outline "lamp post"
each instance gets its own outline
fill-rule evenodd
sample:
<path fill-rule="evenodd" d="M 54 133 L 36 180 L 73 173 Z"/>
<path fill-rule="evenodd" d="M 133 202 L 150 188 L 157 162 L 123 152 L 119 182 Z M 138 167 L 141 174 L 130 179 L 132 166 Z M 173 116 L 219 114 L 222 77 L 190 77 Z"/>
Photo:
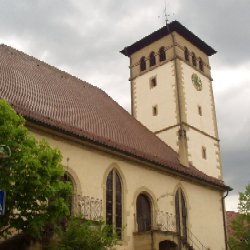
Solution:
<path fill-rule="evenodd" d="M 6 191 L 4 190 L 0 190 L 0 216 L 5 214 L 5 205 L 6 195 Z M 0 159 L 7 158 L 11 156 L 11 150 L 10 150 L 9 146 L 4 145 L 0 145 Z"/>

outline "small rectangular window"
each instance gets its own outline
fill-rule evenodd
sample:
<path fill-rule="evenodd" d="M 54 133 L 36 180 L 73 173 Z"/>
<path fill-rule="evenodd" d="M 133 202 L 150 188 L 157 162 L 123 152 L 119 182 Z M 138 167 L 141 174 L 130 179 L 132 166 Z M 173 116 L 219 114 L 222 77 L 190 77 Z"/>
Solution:
<path fill-rule="evenodd" d="M 152 77 L 151 79 L 150 77 L 150 88 L 153 88 L 157 86 L 157 82 L 156 77 Z"/>
<path fill-rule="evenodd" d="M 206 148 L 204 147 L 202 147 L 202 157 L 203 159 L 207 159 L 207 155 Z"/>
<path fill-rule="evenodd" d="M 200 106 L 198 106 L 198 113 L 201 117 L 202 115 L 202 107 Z"/>
<path fill-rule="evenodd" d="M 158 109 L 157 105 L 156 105 L 152 107 L 152 112 L 153 116 L 157 116 L 158 114 Z"/>

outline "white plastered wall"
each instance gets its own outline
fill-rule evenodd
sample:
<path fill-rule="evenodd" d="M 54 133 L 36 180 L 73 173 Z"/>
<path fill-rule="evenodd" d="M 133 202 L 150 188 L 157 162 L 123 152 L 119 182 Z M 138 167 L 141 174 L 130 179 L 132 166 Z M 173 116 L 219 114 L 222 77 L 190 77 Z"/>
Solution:
<path fill-rule="evenodd" d="M 191 162 L 193 166 L 197 167 L 200 170 L 210 176 L 213 176 L 220 179 L 222 178 L 221 173 L 221 169 L 219 155 L 219 151 L 218 142 L 217 142 L 206 136 L 205 136 L 198 132 L 191 129 L 190 128 L 187 132 L 188 157 L 189 162 Z M 202 156 L 202 147 L 206 147 L 206 158 L 205 160 Z"/>
<path fill-rule="evenodd" d="M 142 164 L 98 150 L 88 146 L 84 146 L 72 141 L 37 130 L 32 129 L 32 134 L 39 139 L 45 138 L 51 146 L 56 147 L 61 151 L 65 168 L 69 167 L 76 175 L 80 182 L 82 196 L 83 195 L 95 197 L 103 200 L 104 215 L 105 213 L 105 177 L 110 170 L 114 167 L 117 169 L 122 179 L 123 195 L 123 207 L 124 238 L 123 245 L 116 248 L 120 250 L 133 250 L 133 234 L 136 230 L 135 221 L 136 207 L 135 207 L 137 195 L 141 192 L 145 192 L 149 194 L 152 200 L 153 206 L 153 216 L 156 210 L 168 212 L 174 214 L 175 209 L 174 204 L 174 193 L 178 187 L 182 187 L 186 197 L 188 212 L 188 226 L 192 231 L 204 244 L 212 249 L 216 249 L 224 250 L 224 242 L 223 225 L 220 196 L 220 192 L 193 183 L 172 175 L 159 171 L 155 170 Z M 69 156 L 69 162 L 65 161 Z"/>
<path fill-rule="evenodd" d="M 160 133 L 156 134 L 159 138 L 170 146 L 170 147 L 177 152 L 179 151 L 178 140 L 178 134 L 179 126 L 175 127 L 165 131 L 163 131 Z"/>
<path fill-rule="evenodd" d="M 191 125 L 202 131 L 203 131 L 212 136 L 216 136 L 216 129 L 214 125 L 214 116 L 213 103 L 211 89 L 211 81 L 200 73 L 185 63 L 181 61 L 182 75 L 182 79 L 185 96 L 185 104 L 187 121 L 186 122 Z M 202 91 L 197 91 L 192 82 L 191 78 L 193 73 L 197 74 L 200 78 L 202 82 Z M 202 110 L 202 117 L 198 113 L 198 106 L 201 106 Z"/>
<path fill-rule="evenodd" d="M 143 124 L 150 130 L 154 132 L 161 130 L 169 126 L 172 126 L 176 124 L 176 98 L 175 93 L 176 91 L 174 71 L 174 66 L 172 61 L 157 67 L 153 70 L 147 72 L 141 76 L 134 79 L 132 85 L 133 83 L 134 95 L 134 104 L 135 110 L 134 114 L 136 119 L 138 120 Z M 150 79 L 155 76 L 157 80 L 157 86 L 152 88 L 150 86 Z M 158 111 L 158 115 L 154 116 L 151 108 L 157 104 Z"/>
<path fill-rule="evenodd" d="M 187 135 L 188 161 L 194 166 L 208 175 L 222 179 L 221 166 L 219 143 L 218 138 L 216 117 L 215 113 L 211 82 L 208 78 L 185 63 L 181 62 L 182 85 L 185 98 L 184 102 L 185 102 L 186 122 L 188 126 Z M 195 88 L 191 79 L 193 73 L 198 75 L 202 82 L 202 90 L 199 91 Z M 203 159 L 202 154 L 202 147 L 206 148 L 206 159 Z M 198 112 L 198 106 L 200 106 L 202 110 L 202 116 Z"/>

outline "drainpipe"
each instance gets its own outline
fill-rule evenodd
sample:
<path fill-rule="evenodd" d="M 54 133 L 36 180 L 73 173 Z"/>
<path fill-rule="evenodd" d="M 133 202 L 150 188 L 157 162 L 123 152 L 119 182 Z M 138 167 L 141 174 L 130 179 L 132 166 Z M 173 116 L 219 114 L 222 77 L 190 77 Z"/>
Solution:
<path fill-rule="evenodd" d="M 226 248 L 224 249 L 228 250 L 227 237 L 227 231 L 226 222 L 226 218 L 225 203 L 225 199 L 228 195 L 229 191 L 227 189 L 226 194 L 227 195 L 222 196 L 221 201 L 222 203 L 223 217 L 224 233 L 225 241 L 225 246 Z"/>

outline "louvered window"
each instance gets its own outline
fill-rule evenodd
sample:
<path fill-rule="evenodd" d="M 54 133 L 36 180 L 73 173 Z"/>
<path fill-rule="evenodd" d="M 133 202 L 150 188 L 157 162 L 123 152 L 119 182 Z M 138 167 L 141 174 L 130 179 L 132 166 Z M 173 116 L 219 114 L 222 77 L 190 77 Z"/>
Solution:
<path fill-rule="evenodd" d="M 193 66 L 197 67 L 195 66 L 197 66 L 197 62 L 196 59 L 197 61 L 196 57 L 194 53 L 192 53 L 192 62 Z"/>
<path fill-rule="evenodd" d="M 204 69 L 204 65 L 203 62 L 201 58 L 199 58 L 199 68 L 203 73 Z"/>
<path fill-rule="evenodd" d="M 185 46 L 184 53 L 185 61 L 189 62 L 189 52 L 187 48 Z"/>
<path fill-rule="evenodd" d="M 140 60 L 140 71 L 145 71 L 146 69 L 146 62 L 145 57 L 142 57 Z"/>
<path fill-rule="evenodd" d="M 166 52 L 164 47 L 161 47 L 159 50 L 159 61 L 161 62 L 166 60 Z"/>
<path fill-rule="evenodd" d="M 156 61 L 155 54 L 154 52 L 151 52 L 149 57 L 150 65 L 151 66 L 152 66 L 156 65 Z"/>

